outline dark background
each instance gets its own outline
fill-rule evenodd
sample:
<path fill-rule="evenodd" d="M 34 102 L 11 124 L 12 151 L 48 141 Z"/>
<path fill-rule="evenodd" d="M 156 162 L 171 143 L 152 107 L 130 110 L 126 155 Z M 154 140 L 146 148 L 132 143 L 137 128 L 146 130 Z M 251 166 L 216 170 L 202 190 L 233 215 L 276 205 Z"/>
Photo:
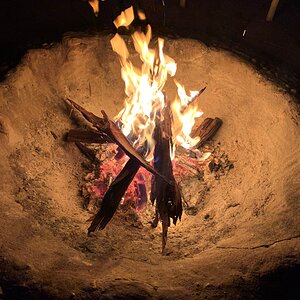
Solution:
<path fill-rule="evenodd" d="M 108 30 L 113 30 L 113 20 L 123 10 L 132 4 L 130 0 L 114 0 L 100 1 L 101 8 L 101 12 L 98 18 L 96 18 L 91 7 L 87 1 L 78 0 L 2 0 L 0 2 L 0 76 L 3 76 L 12 67 L 16 65 L 27 49 L 32 48 L 40 47 L 45 43 L 51 43 L 59 40 L 65 32 L 72 31 L 86 31 L 91 33 L 105 29 Z"/>
<path fill-rule="evenodd" d="M 104 30 L 109 31 L 114 30 L 113 19 L 125 8 L 133 4 L 143 8 L 155 32 L 164 35 L 170 35 L 175 38 L 180 36 L 197 38 L 211 46 L 227 49 L 245 58 L 267 73 L 272 73 L 273 78 L 289 86 L 293 93 L 298 93 L 300 66 L 300 0 L 280 0 L 278 9 L 273 21 L 267 23 L 265 19 L 272 0 L 186 0 L 186 8 L 180 7 L 179 0 L 112 0 L 100 1 L 100 13 L 98 19 L 94 15 L 92 9 L 86 1 L 80 0 L 0 0 L 0 74 L 3 78 L 12 67 L 16 65 L 28 48 L 40 47 L 44 44 L 59 40 L 66 31 L 86 31 L 91 33 Z M 244 37 L 243 30 L 247 30 Z"/>

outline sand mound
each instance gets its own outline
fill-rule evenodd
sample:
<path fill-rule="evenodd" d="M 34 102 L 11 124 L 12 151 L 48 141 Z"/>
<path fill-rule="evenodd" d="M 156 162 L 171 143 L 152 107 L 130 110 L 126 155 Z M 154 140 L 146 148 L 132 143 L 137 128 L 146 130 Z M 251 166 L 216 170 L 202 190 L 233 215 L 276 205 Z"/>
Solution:
<path fill-rule="evenodd" d="M 129 217 L 128 221 L 120 211 L 106 229 L 88 238 L 86 234 L 90 215 L 83 207 L 83 200 L 79 192 L 85 170 L 82 164 L 85 160 L 74 145 L 63 141 L 63 134 L 76 126 L 69 117 L 71 111 L 63 100 L 68 96 L 98 115 L 103 108 L 112 118 L 122 106 L 124 95 L 118 59 L 109 46 L 109 36 L 90 37 L 69 35 L 62 42 L 48 49 L 30 50 L 16 69 L 0 86 L 0 170 L 0 224 L 2 288 L 3 293 L 19 299 L 51 296 L 56 298 L 95 299 L 132 296 L 194 299 L 205 298 L 264 296 L 271 274 L 278 278 L 284 291 L 292 280 L 283 281 L 286 274 L 295 274 L 295 268 L 300 262 L 299 246 L 300 228 L 299 208 L 300 198 L 300 166 L 299 109 L 287 94 L 269 82 L 251 67 L 229 53 L 208 48 L 199 42 L 191 40 L 166 40 L 166 53 L 178 62 L 177 78 L 189 88 L 194 90 L 207 84 L 207 89 L 198 102 L 206 117 L 220 117 L 225 123 L 214 140 L 234 164 L 234 168 L 219 180 L 211 178 L 209 188 L 204 198 L 199 189 L 200 208 L 196 216 L 184 215 L 180 225 L 169 229 L 169 256 L 161 256 L 160 229 L 153 229 Z M 166 89 L 171 98 L 174 94 L 174 86 L 171 82 Z M 277 273 L 277 269 L 290 271 Z"/>

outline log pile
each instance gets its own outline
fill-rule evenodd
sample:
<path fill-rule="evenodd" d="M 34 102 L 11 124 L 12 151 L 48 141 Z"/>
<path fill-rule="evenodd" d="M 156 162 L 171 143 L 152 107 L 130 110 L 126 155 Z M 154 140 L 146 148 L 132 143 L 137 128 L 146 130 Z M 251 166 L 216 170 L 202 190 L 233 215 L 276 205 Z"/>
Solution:
<path fill-rule="evenodd" d="M 166 245 L 168 229 L 172 220 L 174 224 L 181 219 L 182 211 L 182 199 L 179 187 L 174 177 L 172 162 L 170 155 L 172 151 L 172 126 L 173 118 L 170 104 L 166 98 L 166 107 L 161 111 L 157 118 L 153 137 L 155 141 L 154 158 L 153 167 L 148 163 L 143 156 L 146 153 L 147 145 L 140 146 L 137 150 L 134 148 L 115 123 L 102 111 L 103 117 L 99 117 L 88 111 L 71 99 L 67 99 L 72 106 L 81 113 L 84 118 L 90 123 L 94 129 L 86 130 L 73 129 L 68 132 L 66 141 L 75 142 L 78 147 L 90 160 L 94 160 L 95 156 L 92 150 L 86 147 L 84 143 L 116 143 L 119 147 L 119 155 L 124 153 L 130 158 L 123 168 L 110 185 L 103 198 L 100 209 L 94 217 L 88 231 L 90 233 L 96 230 L 103 230 L 112 218 L 116 211 L 127 189 L 141 166 L 152 173 L 151 192 L 150 197 L 151 203 L 156 205 L 156 214 L 151 226 L 156 227 L 161 219 L 163 232 L 162 237 L 162 250 L 164 254 Z M 204 144 L 207 140 L 213 136 L 222 124 L 221 120 L 217 118 L 214 119 L 208 118 L 203 121 L 203 123 L 192 133 L 193 137 L 200 136 L 199 146 Z"/>

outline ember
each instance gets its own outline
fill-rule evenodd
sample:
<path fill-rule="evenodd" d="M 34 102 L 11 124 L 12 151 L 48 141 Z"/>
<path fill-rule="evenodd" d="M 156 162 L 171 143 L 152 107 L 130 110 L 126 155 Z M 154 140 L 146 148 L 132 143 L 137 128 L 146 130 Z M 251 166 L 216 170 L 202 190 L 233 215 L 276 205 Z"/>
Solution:
<path fill-rule="evenodd" d="M 129 52 L 123 39 L 117 33 L 111 41 L 113 50 L 119 55 L 122 68 L 122 77 L 125 83 L 125 92 L 127 96 L 125 100 L 124 107 L 112 122 L 103 110 L 103 118 L 98 117 L 69 99 L 71 103 L 98 131 L 88 131 L 70 130 L 67 140 L 77 142 L 80 149 L 91 159 L 95 156 L 80 142 L 89 143 L 114 143 L 118 145 L 113 159 L 102 161 L 99 170 L 99 176 L 94 182 L 93 186 L 87 191 L 102 199 L 101 208 L 95 216 L 88 231 L 92 232 L 98 229 L 104 229 L 113 216 L 122 200 L 135 199 L 135 208 L 140 209 L 146 206 L 148 190 L 147 183 L 151 181 L 150 199 L 152 204 L 156 203 L 156 215 L 152 224 L 155 228 L 161 219 L 163 232 L 162 243 L 163 252 L 166 245 L 168 228 L 172 220 L 174 224 L 181 219 L 182 211 L 182 197 L 180 189 L 173 173 L 173 169 L 178 165 L 178 171 L 174 172 L 181 175 L 200 171 L 204 162 L 210 155 L 206 153 L 204 157 L 195 148 L 201 145 L 214 134 L 222 124 L 220 119 L 206 119 L 199 128 L 193 130 L 195 119 L 200 117 L 203 113 L 199 110 L 195 100 L 206 88 L 196 91 L 191 91 L 188 96 L 185 89 L 178 81 L 173 80 L 177 87 L 177 97 L 172 102 L 167 98 L 164 89 L 168 76 L 175 77 L 177 67 L 174 60 L 163 53 L 164 39 L 158 39 L 157 49 L 148 48 L 151 38 L 151 29 L 148 25 L 146 33 L 136 31 L 132 36 L 135 50 L 139 53 L 142 65 L 139 69 L 130 61 Z M 197 159 L 185 158 L 176 159 L 176 148 L 191 152 Z M 144 171 L 140 171 L 140 166 L 152 173 L 152 180 Z"/>

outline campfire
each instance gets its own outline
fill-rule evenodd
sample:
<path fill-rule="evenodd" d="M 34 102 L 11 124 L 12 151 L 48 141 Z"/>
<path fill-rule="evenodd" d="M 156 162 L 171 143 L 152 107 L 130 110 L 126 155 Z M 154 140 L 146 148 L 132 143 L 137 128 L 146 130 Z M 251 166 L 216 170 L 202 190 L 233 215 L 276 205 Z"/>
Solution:
<path fill-rule="evenodd" d="M 211 154 L 208 152 L 203 153 L 197 149 L 214 135 L 223 122 L 218 118 L 207 118 L 195 129 L 195 120 L 203 114 L 196 103 L 199 96 L 204 92 L 205 88 L 187 93 L 183 85 L 178 82 L 175 78 L 177 66 L 174 60 L 163 53 L 164 39 L 158 38 L 156 48 L 150 48 L 151 36 L 151 28 L 148 24 L 146 32 L 135 32 L 132 36 L 134 47 L 140 58 L 141 62 L 139 67 L 132 62 L 124 39 L 117 33 L 111 40 L 112 49 L 118 54 L 121 64 L 122 77 L 125 83 L 125 92 L 126 96 L 123 109 L 111 120 L 103 110 L 102 117 L 97 116 L 83 108 L 73 100 L 68 99 L 72 106 L 81 113 L 86 120 L 92 125 L 93 129 L 86 131 L 75 129 L 70 130 L 67 139 L 71 142 L 75 142 L 84 154 L 94 161 L 95 153 L 85 145 L 90 143 L 103 144 L 113 144 L 117 146 L 108 148 L 114 156 L 111 164 L 101 161 L 99 180 L 96 188 L 98 196 L 101 200 L 101 207 L 94 217 L 88 231 L 90 233 L 99 229 L 103 230 L 112 218 L 121 202 L 125 202 L 130 199 L 135 201 L 137 210 L 145 207 L 148 199 L 155 207 L 155 216 L 151 226 L 156 227 L 161 220 L 162 226 L 162 249 L 164 253 L 167 240 L 168 228 L 172 222 L 176 225 L 177 221 L 181 219 L 183 209 L 182 200 L 182 193 L 178 183 L 186 174 L 195 172 L 204 165 Z M 177 89 L 176 99 L 170 100 L 163 89 L 169 77 L 173 80 Z M 114 179 L 107 174 L 117 174 Z M 146 172 L 140 171 L 141 166 Z"/>
<path fill-rule="evenodd" d="M 210 48 L 198 40 L 165 38 L 164 52 L 173 58 L 178 64 L 176 75 L 168 78 L 166 85 L 162 88 L 164 105 L 156 115 L 152 137 L 154 141 L 156 124 L 161 131 L 167 128 L 161 116 L 170 110 L 172 137 L 166 141 L 173 151 L 165 156 L 170 159 L 172 169 L 159 169 L 154 158 L 157 144 L 141 149 L 143 134 L 137 142 L 134 136 L 141 129 L 137 124 L 129 135 L 124 129 L 126 125 L 121 110 L 130 109 L 124 90 L 118 57 L 109 45 L 112 35 L 91 35 L 69 33 L 61 42 L 46 48 L 30 50 L 16 68 L 0 86 L 1 110 L 0 122 L 1 156 L 1 264 L 3 297 L 11 299 L 38 298 L 139 298 L 142 294 L 147 298 L 177 299 L 222 298 L 226 294 L 228 298 L 245 297 L 263 298 L 269 294 L 271 284 L 276 286 L 276 293 L 294 290 L 290 283 L 298 276 L 299 254 L 299 138 L 299 108 L 291 97 L 242 60 L 226 51 Z M 159 211 L 157 228 L 152 228 L 157 200 L 151 206 L 152 179 L 158 179 L 167 188 L 174 187 L 168 183 L 173 179 L 179 188 L 182 204 L 182 217 L 174 227 L 171 214 L 165 255 L 161 256 L 162 220 Z M 205 113 L 196 119 L 190 134 L 191 139 L 200 138 L 196 145 L 185 148 L 177 136 L 183 137 L 181 120 L 174 104 L 180 100 L 174 78 L 186 86 L 186 90 L 208 88 L 182 111 L 186 112 L 198 105 Z M 105 213 L 101 223 L 108 222 L 105 229 L 87 235 L 87 229 L 101 211 Z M 142 67 L 130 38 L 126 40 L 129 56 L 135 69 Z M 216 116 L 221 118 L 225 126 L 209 140 L 220 123 Z M 134 178 L 129 163 L 138 170 Z M 149 43 L 149 48 L 156 49 L 155 39 Z M 136 117 L 140 124 L 146 122 L 140 117 Z M 66 131 L 70 142 L 65 142 Z"/>

